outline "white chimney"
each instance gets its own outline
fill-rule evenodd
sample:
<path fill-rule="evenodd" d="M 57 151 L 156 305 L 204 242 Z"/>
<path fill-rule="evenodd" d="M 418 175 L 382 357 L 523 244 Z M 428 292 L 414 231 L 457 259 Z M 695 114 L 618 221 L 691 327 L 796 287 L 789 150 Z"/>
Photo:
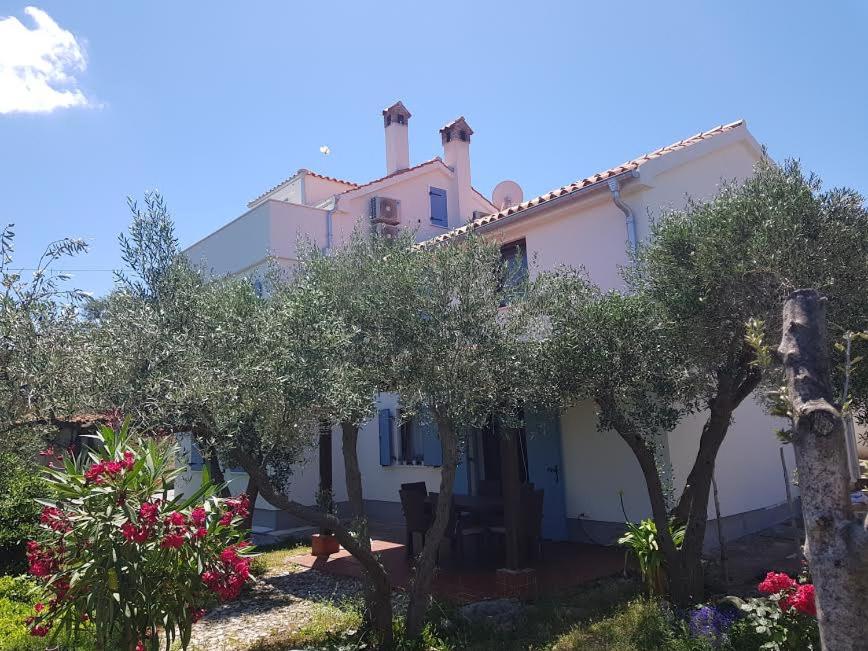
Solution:
<path fill-rule="evenodd" d="M 457 194 L 457 213 L 463 223 L 472 217 L 472 193 L 469 145 L 473 131 L 462 116 L 444 126 L 440 131 L 444 152 L 444 163 L 454 171 Z"/>
<path fill-rule="evenodd" d="M 399 101 L 382 112 L 384 120 L 386 152 L 386 161 L 387 175 L 409 167 L 409 155 L 408 124 L 411 114 L 403 104 Z"/>

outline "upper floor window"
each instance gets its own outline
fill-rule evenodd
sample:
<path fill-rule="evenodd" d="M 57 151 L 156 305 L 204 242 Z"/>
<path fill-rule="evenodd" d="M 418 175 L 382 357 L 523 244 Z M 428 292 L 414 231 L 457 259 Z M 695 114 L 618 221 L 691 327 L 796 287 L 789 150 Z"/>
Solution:
<path fill-rule="evenodd" d="M 429 195 L 431 211 L 431 224 L 445 227 L 448 226 L 447 207 L 447 195 L 446 190 L 430 187 L 429 191 Z"/>
<path fill-rule="evenodd" d="M 519 291 L 526 282 L 528 278 L 528 266 L 527 247 L 525 239 L 520 239 L 503 245 L 500 250 L 502 259 L 505 265 L 504 287 L 507 294 L 512 295 Z"/>

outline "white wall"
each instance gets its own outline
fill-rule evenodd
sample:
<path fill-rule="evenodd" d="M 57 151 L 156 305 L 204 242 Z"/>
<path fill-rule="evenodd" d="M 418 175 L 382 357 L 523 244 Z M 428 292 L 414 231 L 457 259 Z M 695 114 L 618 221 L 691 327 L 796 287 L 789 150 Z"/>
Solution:
<path fill-rule="evenodd" d="M 650 505 L 644 480 L 640 467 L 630 449 L 616 432 L 598 432 L 595 406 L 588 401 L 566 411 L 561 417 L 562 447 L 567 517 L 610 522 L 623 522 L 624 518 L 621 507 L 619 494 L 623 494 L 625 510 L 633 521 L 650 515 Z"/>

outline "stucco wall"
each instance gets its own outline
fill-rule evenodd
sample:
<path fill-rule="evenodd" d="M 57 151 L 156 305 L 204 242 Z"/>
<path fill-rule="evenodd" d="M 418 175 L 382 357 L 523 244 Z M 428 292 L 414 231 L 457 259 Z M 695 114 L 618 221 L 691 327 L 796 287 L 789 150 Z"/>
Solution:
<path fill-rule="evenodd" d="M 299 238 L 310 238 L 319 246 L 324 246 L 326 234 L 326 210 L 274 200 L 269 200 L 248 211 L 184 251 L 189 259 L 196 263 L 202 264 L 215 275 L 221 275 L 244 272 L 260 265 L 269 254 L 289 263 L 297 260 Z"/>

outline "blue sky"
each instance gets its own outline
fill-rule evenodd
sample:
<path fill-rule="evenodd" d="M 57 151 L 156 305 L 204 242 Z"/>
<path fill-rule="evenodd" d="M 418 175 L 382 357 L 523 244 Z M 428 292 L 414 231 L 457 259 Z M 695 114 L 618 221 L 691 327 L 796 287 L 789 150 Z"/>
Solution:
<path fill-rule="evenodd" d="M 75 284 L 99 294 L 111 287 L 111 269 L 119 265 L 116 237 L 129 221 L 124 197 L 157 188 L 164 193 L 175 216 L 179 238 L 185 246 L 245 211 L 245 202 L 301 167 L 361 182 L 384 173 L 381 109 L 401 98 L 413 114 L 410 127 L 411 159 L 417 162 L 441 153 L 438 128 L 462 113 L 475 131 L 471 152 L 474 184 L 486 195 L 503 178 L 514 178 L 529 197 L 713 126 L 742 117 L 775 158 L 798 157 L 830 185 L 848 185 L 868 194 L 864 153 L 868 148 L 868 7 L 865 3 L 663 2 L 624 3 L 482 2 L 395 3 L 351 2 L 42 2 L 37 5 L 58 27 L 43 22 L 36 40 L 12 20 L 34 29 L 24 3 L 0 2 L 0 100 L 0 221 L 17 223 L 16 264 L 31 266 L 47 240 L 69 235 L 88 238 L 92 252 L 63 266 L 77 270 Z M 46 63 L 38 51 L 53 36 L 65 53 Z M 24 84 L 9 64 L 33 66 L 36 83 Z M 328 158 L 318 151 L 321 144 L 331 148 Z"/>

